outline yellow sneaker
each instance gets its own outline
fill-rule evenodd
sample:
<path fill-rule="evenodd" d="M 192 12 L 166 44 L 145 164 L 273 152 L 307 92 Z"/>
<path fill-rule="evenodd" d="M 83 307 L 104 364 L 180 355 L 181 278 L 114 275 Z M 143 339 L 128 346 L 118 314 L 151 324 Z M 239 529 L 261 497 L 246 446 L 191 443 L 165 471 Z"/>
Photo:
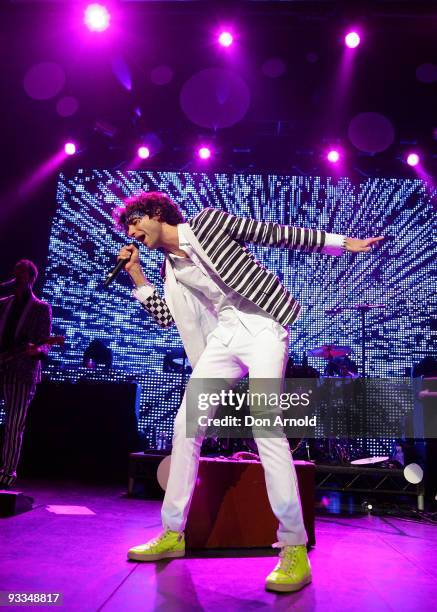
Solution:
<path fill-rule="evenodd" d="M 275 568 L 266 578 L 266 589 L 279 592 L 291 592 L 299 590 L 305 585 L 310 583 L 312 579 L 310 562 L 307 555 L 306 545 L 286 545 L 278 543 L 275 547 L 281 547 L 280 559 Z"/>
<path fill-rule="evenodd" d="M 156 561 L 162 559 L 183 557 L 185 554 L 185 544 L 184 533 L 168 530 L 162 532 L 159 536 L 142 545 L 131 548 L 128 552 L 128 559 L 138 561 Z"/>

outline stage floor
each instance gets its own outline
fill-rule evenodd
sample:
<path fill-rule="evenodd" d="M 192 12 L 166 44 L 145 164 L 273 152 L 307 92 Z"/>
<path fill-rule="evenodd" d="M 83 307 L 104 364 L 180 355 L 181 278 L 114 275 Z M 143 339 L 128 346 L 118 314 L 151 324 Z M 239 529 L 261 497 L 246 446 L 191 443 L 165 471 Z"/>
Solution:
<path fill-rule="evenodd" d="M 278 595 L 264 592 L 264 579 L 274 565 L 277 551 L 266 549 L 250 551 L 230 550 L 198 555 L 189 554 L 186 558 L 148 564 L 137 564 L 126 560 L 127 549 L 152 537 L 160 528 L 160 502 L 123 498 L 124 487 L 49 483 L 21 481 L 19 489 L 34 497 L 35 509 L 12 518 L 0 519 L 0 591 L 58 592 L 63 594 L 63 608 L 73 612 L 98 611 L 221 611 L 276 610 L 371 611 L 400 610 L 404 612 L 434 610 L 437 599 L 437 530 L 435 526 L 397 519 L 363 516 L 355 518 L 321 517 L 317 519 L 316 531 L 317 545 L 310 553 L 314 582 L 299 593 Z"/>

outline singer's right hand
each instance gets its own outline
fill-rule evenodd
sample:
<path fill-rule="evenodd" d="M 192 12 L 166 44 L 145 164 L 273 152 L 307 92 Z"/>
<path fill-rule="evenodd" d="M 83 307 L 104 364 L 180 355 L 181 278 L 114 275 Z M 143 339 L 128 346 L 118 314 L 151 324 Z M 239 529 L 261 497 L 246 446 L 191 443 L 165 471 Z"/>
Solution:
<path fill-rule="evenodd" d="M 134 244 L 131 244 L 126 246 L 122 247 L 118 255 L 117 260 L 124 259 L 129 260 L 125 267 L 126 271 L 130 271 L 133 267 L 137 266 L 141 267 L 139 259 L 139 252 L 138 248 L 136 248 Z"/>
<path fill-rule="evenodd" d="M 125 267 L 126 271 L 128 272 L 132 279 L 134 283 L 138 286 L 143 284 L 148 281 L 142 270 L 141 265 L 139 258 L 139 249 L 133 244 L 129 244 L 131 245 L 124 246 L 120 251 L 118 255 L 117 260 L 123 259 L 127 259 L 129 260 Z"/>

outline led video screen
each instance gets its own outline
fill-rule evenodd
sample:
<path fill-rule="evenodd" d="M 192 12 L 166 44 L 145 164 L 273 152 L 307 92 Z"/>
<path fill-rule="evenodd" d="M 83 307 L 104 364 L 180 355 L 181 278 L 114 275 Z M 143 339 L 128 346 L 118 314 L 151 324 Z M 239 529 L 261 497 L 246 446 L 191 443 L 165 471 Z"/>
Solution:
<path fill-rule="evenodd" d="M 432 279 L 435 260 L 433 233 L 432 194 L 424 181 L 412 179 L 367 179 L 360 184 L 352 183 L 349 179 L 251 174 L 216 174 L 158 171 L 80 170 L 71 175 L 59 174 L 57 193 L 57 210 L 52 223 L 43 296 L 53 306 L 53 332 L 66 335 L 65 349 L 53 349 L 45 372 L 55 379 L 137 380 L 141 387 L 141 407 L 139 427 L 151 440 L 171 436 L 174 416 L 180 401 L 181 373 L 165 371 L 164 358 L 171 350 L 182 347 L 176 328 L 161 329 L 131 296 L 131 284 L 125 272 L 107 290 L 101 286 L 106 272 L 114 265 L 116 254 L 127 239 L 113 227 L 112 212 L 124 199 L 141 191 L 164 191 L 178 203 L 187 220 L 205 207 L 214 207 L 241 216 L 324 230 L 356 237 L 385 236 L 384 243 L 371 254 L 346 254 L 340 257 L 248 245 L 261 262 L 278 275 L 283 283 L 302 304 L 302 314 L 291 330 L 290 354 L 296 364 L 301 362 L 304 352 L 324 344 L 348 345 L 352 348 L 352 358 L 360 370 L 362 327 L 356 305 L 366 303 L 383 305 L 366 315 L 367 374 L 376 377 L 404 377 L 409 368 L 429 353 L 435 312 L 435 290 Z M 83 353 L 94 339 L 102 340 L 113 353 L 112 368 L 87 369 L 83 364 Z M 142 248 L 141 257 L 146 274 L 162 294 L 162 280 L 159 272 L 164 254 Z M 308 363 L 322 373 L 327 362 L 309 356 Z"/>

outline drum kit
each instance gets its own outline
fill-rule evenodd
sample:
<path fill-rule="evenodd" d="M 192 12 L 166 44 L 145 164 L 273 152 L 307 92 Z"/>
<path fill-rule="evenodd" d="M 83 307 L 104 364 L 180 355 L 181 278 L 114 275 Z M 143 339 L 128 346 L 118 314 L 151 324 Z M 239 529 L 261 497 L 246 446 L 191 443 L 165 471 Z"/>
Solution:
<path fill-rule="evenodd" d="M 321 358 L 328 361 L 324 369 L 324 376 L 331 376 L 350 377 L 354 378 L 358 376 L 358 369 L 355 363 L 351 360 L 349 356 L 352 351 L 352 348 L 348 346 L 322 345 L 323 346 L 312 349 L 307 352 L 307 355 L 311 357 Z"/>
<path fill-rule="evenodd" d="M 351 306 L 342 306 L 326 310 L 326 314 L 331 316 L 340 314 L 346 311 L 354 311 L 359 313 L 361 322 L 361 360 L 360 367 L 350 358 L 354 350 L 349 346 L 327 344 L 308 350 L 304 355 L 301 365 L 294 364 L 291 357 L 286 372 L 286 378 L 366 378 L 366 314 L 372 310 L 386 307 L 382 304 L 369 304 L 365 303 Z M 294 457 L 319 462 L 367 466 L 382 464 L 387 461 L 389 457 L 366 457 L 366 452 L 363 446 L 363 440 L 340 438 L 327 438 L 313 439 L 298 438 L 289 440 Z M 180 392 L 182 400 L 187 372 L 186 354 L 182 351 L 178 352 L 174 351 L 166 355 L 164 362 L 164 371 L 180 372 L 181 376 Z M 224 446 L 219 450 L 243 450 L 256 451 L 256 446 L 252 440 L 229 440 L 222 440 Z M 307 356 L 327 361 L 322 374 L 315 368 L 308 365 Z M 218 441 L 212 442 L 211 451 L 218 449 Z"/>
<path fill-rule="evenodd" d="M 366 340 L 367 336 L 366 331 L 366 316 L 370 311 L 380 309 L 385 309 L 385 304 L 375 304 L 361 303 L 350 306 L 341 306 L 331 309 L 324 310 L 327 315 L 334 316 L 349 311 L 357 311 L 360 317 L 361 339 L 361 375 L 365 378 L 367 374 L 366 371 Z"/>
<path fill-rule="evenodd" d="M 304 357 L 304 362 L 307 366 L 307 356 L 322 359 L 327 362 L 323 371 L 322 378 L 366 378 L 366 315 L 370 310 L 386 308 L 383 304 L 369 304 L 365 303 L 325 310 L 328 315 L 337 315 L 347 311 L 355 311 L 359 313 L 361 326 L 361 355 L 360 374 L 357 365 L 350 357 L 354 350 L 349 346 L 327 344 L 308 350 Z M 346 439 L 327 439 L 323 438 L 312 440 L 299 440 L 293 451 L 299 457 L 314 460 L 327 460 L 332 463 L 338 463 L 369 467 L 383 464 L 388 461 L 389 457 L 365 457 L 366 452 L 362 447 L 362 442 Z"/>

